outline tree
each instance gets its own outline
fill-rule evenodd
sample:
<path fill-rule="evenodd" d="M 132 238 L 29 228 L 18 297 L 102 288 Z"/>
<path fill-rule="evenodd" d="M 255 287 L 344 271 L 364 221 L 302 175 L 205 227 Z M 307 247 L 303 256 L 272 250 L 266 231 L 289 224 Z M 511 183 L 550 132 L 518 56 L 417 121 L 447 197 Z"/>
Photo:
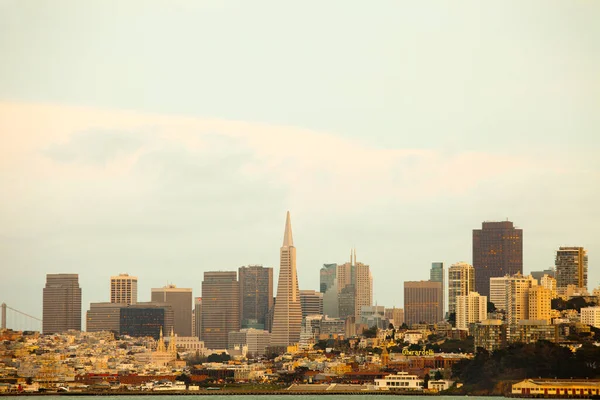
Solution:
<path fill-rule="evenodd" d="M 493 302 L 488 301 L 487 304 L 487 312 L 490 313 L 495 312 L 496 310 L 496 308 Z"/>
<path fill-rule="evenodd" d="M 423 388 L 427 389 L 428 388 L 428 384 L 430 379 L 430 377 L 428 373 L 426 373 L 423 380 Z"/>
<path fill-rule="evenodd" d="M 454 326 L 456 325 L 456 313 L 454 312 L 450 313 L 449 312 L 448 318 L 448 322 Z"/>
<path fill-rule="evenodd" d="M 439 371 L 441 370 L 437 370 L 434 376 L 434 380 L 442 380 L 443 378 L 443 376 L 441 372 Z"/>
<path fill-rule="evenodd" d="M 226 362 L 230 360 L 231 358 L 229 355 L 224 352 L 220 354 L 218 354 L 214 353 L 208 356 L 207 361 L 210 362 Z"/>
<path fill-rule="evenodd" d="M 363 330 L 362 335 L 366 338 L 376 338 L 377 336 L 378 328 L 375 326 L 372 327 L 367 329 L 365 329 Z"/>

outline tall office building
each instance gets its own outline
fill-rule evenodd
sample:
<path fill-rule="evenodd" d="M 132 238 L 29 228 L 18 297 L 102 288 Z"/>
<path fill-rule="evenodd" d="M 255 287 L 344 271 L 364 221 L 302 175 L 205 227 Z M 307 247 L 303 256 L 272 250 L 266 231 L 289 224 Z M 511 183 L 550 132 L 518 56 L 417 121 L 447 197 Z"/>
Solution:
<path fill-rule="evenodd" d="M 287 346 L 299 342 L 302 319 L 302 315 L 296 266 L 296 249 L 293 243 L 292 231 L 289 210 L 287 213 L 283 244 L 280 250 L 280 269 L 276 301 L 274 307 L 271 342 L 273 346 Z"/>
<path fill-rule="evenodd" d="M 409 327 L 413 324 L 420 323 L 436 323 L 443 320 L 443 316 L 442 301 L 443 295 L 441 282 L 421 281 L 406 281 L 404 284 L 404 314 L 405 322 Z"/>
<path fill-rule="evenodd" d="M 81 331 L 82 296 L 82 292 L 78 282 L 78 274 L 47 274 L 46 279 L 46 285 L 43 291 L 43 313 L 42 334 L 60 333 L 69 330 Z"/>
<path fill-rule="evenodd" d="M 202 284 L 202 293 L 201 338 L 208 349 L 228 349 L 228 333 L 234 331 L 239 331 L 240 327 L 239 308 L 239 285 L 237 279 L 237 273 L 234 271 L 217 271 L 213 272 L 205 272 Z"/>
<path fill-rule="evenodd" d="M 456 313 L 456 300 L 457 296 L 466 296 L 471 292 L 475 291 L 474 287 L 475 279 L 474 267 L 465 262 L 459 262 L 452 265 L 451 266 L 448 271 L 448 293 L 449 313 Z"/>
<path fill-rule="evenodd" d="M 543 320 L 549 323 L 551 322 L 551 308 L 552 292 L 551 290 L 541 286 L 533 286 L 529 289 L 528 298 L 528 319 L 533 320 Z"/>
<path fill-rule="evenodd" d="M 323 315 L 323 293 L 312 290 L 300 290 L 300 299 L 302 314 L 303 319 L 308 315 Z"/>
<path fill-rule="evenodd" d="M 568 285 L 574 285 L 577 290 L 581 288 L 587 290 L 588 259 L 587 252 L 583 247 L 560 247 L 556 254 L 555 264 L 556 270 L 557 289 L 560 291 L 566 289 Z"/>
<path fill-rule="evenodd" d="M 127 306 L 123 303 L 101 302 L 99 303 L 90 303 L 90 308 L 86 314 L 86 331 L 91 332 L 110 331 L 119 334 L 120 330 L 120 311 L 122 307 Z"/>
<path fill-rule="evenodd" d="M 477 229 L 473 230 L 473 264 L 475 271 L 475 291 L 484 296 L 490 296 L 490 278 L 522 273 L 523 269 L 523 233 L 522 229 L 516 229 L 511 221 L 503 221 L 501 222 L 482 222 L 482 229 Z"/>
<path fill-rule="evenodd" d="M 333 263 L 334 264 L 324 264 L 320 271 L 320 292 L 323 293 L 323 313 L 333 318 L 337 318 L 339 314 L 338 292 L 337 277 L 337 264 Z"/>
<path fill-rule="evenodd" d="M 273 305 L 273 269 L 259 265 L 239 267 L 239 290 L 241 327 L 246 328 L 265 329 L 267 317 L 269 311 Z"/>
<path fill-rule="evenodd" d="M 437 282 L 442 282 L 442 290 L 444 297 L 442 300 L 442 308 L 445 312 L 445 296 L 446 292 L 445 285 L 445 270 L 443 262 L 433 262 L 430 272 L 430 281 Z"/>
<path fill-rule="evenodd" d="M 360 312 L 363 306 L 371 306 L 373 297 L 373 281 L 369 265 L 356 261 L 356 251 L 351 252 L 351 259 L 349 263 L 338 265 L 336 273 L 337 277 L 338 292 L 339 318 L 345 318 L 352 316 L 358 321 L 360 318 Z M 354 294 L 354 314 L 349 314 L 352 308 L 349 304 L 349 297 Z"/>
<path fill-rule="evenodd" d="M 173 307 L 169 304 L 158 302 L 138 302 L 138 303 L 120 307 L 120 323 L 119 330 L 121 335 L 126 335 L 134 337 L 141 337 L 150 336 L 157 340 L 160 336 L 160 332 L 172 332 L 174 321 L 174 314 Z"/>
<path fill-rule="evenodd" d="M 133 304 L 137 303 L 138 287 L 138 278 L 127 274 L 120 274 L 120 275 L 110 277 L 110 302 L 113 303 Z"/>
<path fill-rule="evenodd" d="M 192 288 L 178 288 L 174 285 L 168 285 L 162 288 L 151 288 L 151 301 L 165 303 L 171 305 L 174 313 L 174 333 L 179 336 L 188 337 L 192 336 L 192 305 L 193 303 Z"/>
<path fill-rule="evenodd" d="M 537 281 L 531 276 L 524 276 L 519 273 L 506 278 L 506 318 L 507 324 L 518 324 L 520 320 L 524 320 L 529 319 L 529 292 L 532 287 L 537 285 Z"/>
<path fill-rule="evenodd" d="M 470 324 L 480 322 L 487 319 L 487 296 L 481 296 L 476 292 L 469 292 L 468 294 L 456 296 L 456 329 L 467 330 Z"/>
<path fill-rule="evenodd" d="M 396 329 L 400 328 L 404 322 L 404 309 L 402 308 L 398 308 L 395 307 L 391 308 L 386 308 L 385 311 L 385 318 L 386 318 L 392 322 L 393 320 L 393 324 Z"/>
<path fill-rule="evenodd" d="M 197 296 L 194 300 L 194 331 L 195 335 L 194 336 L 200 338 L 198 339 L 202 340 L 202 298 Z"/>
<path fill-rule="evenodd" d="M 553 277 L 555 276 L 555 272 L 554 269 L 547 269 L 545 270 L 535 271 L 531 271 L 530 275 L 534 277 L 538 282 L 539 283 L 541 283 L 541 278 L 545 275 L 547 275 Z"/>

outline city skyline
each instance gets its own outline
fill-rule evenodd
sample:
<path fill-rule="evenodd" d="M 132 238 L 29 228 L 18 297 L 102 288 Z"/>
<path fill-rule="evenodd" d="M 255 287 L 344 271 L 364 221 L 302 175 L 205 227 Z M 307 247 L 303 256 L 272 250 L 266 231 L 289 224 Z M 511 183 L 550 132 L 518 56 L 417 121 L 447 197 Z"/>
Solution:
<path fill-rule="evenodd" d="M 48 273 L 78 273 L 83 305 L 107 300 L 108 277 L 124 272 L 139 277 L 139 301 L 148 301 L 150 290 L 171 283 L 199 294 L 203 272 L 218 269 L 235 270 L 243 265 L 258 264 L 276 268 L 279 263 L 280 217 L 289 209 L 294 214 L 300 289 L 318 290 L 320 266 L 345 260 L 348 248 L 355 248 L 373 274 L 373 303 L 402 307 L 403 287 L 387 277 L 408 281 L 428 279 L 431 262 L 472 262 L 471 233 L 485 221 L 512 221 L 523 230 L 523 272 L 540 271 L 555 265 L 555 251 L 562 246 L 582 246 L 590 256 L 588 288 L 600 284 L 600 237 L 596 234 L 600 173 L 597 101 L 600 88 L 598 48 L 600 3 L 594 2 L 515 1 L 437 8 L 421 2 L 295 4 L 266 0 L 257 4 L 217 2 L 126 2 L 115 15 L 109 3 L 94 0 L 25 6 L 20 2 L 4 2 L 0 11 L 0 52 L 7 59 L 0 67 L 0 265 L 7 274 L 0 284 L 1 302 L 40 318 L 44 277 Z"/>

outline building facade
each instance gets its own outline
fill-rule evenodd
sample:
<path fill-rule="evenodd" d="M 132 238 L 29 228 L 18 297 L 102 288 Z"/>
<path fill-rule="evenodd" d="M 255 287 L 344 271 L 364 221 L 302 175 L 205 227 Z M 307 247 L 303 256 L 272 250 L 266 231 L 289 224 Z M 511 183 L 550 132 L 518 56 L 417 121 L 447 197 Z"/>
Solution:
<path fill-rule="evenodd" d="M 174 285 L 168 285 L 162 288 L 155 288 L 151 289 L 151 301 L 165 303 L 171 305 L 174 315 L 174 333 L 179 336 L 189 337 L 192 336 L 192 305 L 193 303 L 192 288 L 178 288 Z"/>
<path fill-rule="evenodd" d="M 351 261 L 337 266 L 337 279 L 338 295 L 339 317 L 342 318 L 354 317 L 356 320 L 360 319 L 360 311 L 363 306 L 371 306 L 373 297 L 373 283 L 372 276 L 369 265 L 356 261 L 356 251 L 351 252 Z M 354 296 L 354 306 L 352 307 L 349 303 L 351 294 Z M 353 310 L 353 314 L 348 313 Z"/>
<path fill-rule="evenodd" d="M 473 230 L 473 266 L 475 270 L 475 291 L 484 296 L 490 296 L 490 278 L 522 273 L 523 269 L 523 231 L 514 227 L 513 223 L 509 221 L 503 221 L 501 222 L 482 222 L 482 229 L 477 229 Z"/>
<path fill-rule="evenodd" d="M 69 330 L 81 331 L 82 296 L 82 292 L 78 282 L 78 274 L 46 274 L 46 284 L 43 290 L 43 313 L 42 334 L 60 333 Z"/>
<path fill-rule="evenodd" d="M 551 299 L 557 298 L 557 286 L 556 279 L 552 276 L 545 274 L 539 279 L 540 285 L 541 286 L 551 291 Z"/>
<path fill-rule="evenodd" d="M 239 285 L 237 279 L 237 273 L 234 271 L 213 271 L 204 273 L 204 279 L 202 283 L 202 293 L 201 338 L 208 349 L 228 349 L 228 332 L 239 331 L 240 327 L 239 308 Z"/>
<path fill-rule="evenodd" d="M 404 284 L 404 314 L 405 322 L 409 327 L 413 324 L 424 323 L 433 324 L 443 320 L 442 299 L 443 295 L 442 290 L 442 286 L 440 282 L 422 281 L 406 281 Z"/>
<path fill-rule="evenodd" d="M 268 331 L 250 328 L 246 329 L 242 329 L 236 332 L 230 332 L 228 339 L 230 349 L 234 349 L 236 345 L 240 347 L 247 346 L 248 355 L 253 356 L 262 356 L 266 354 L 266 350 L 271 344 L 271 335 Z"/>
<path fill-rule="evenodd" d="M 582 247 L 560 247 L 556 254 L 555 262 L 557 287 L 558 291 L 565 290 L 570 285 L 574 285 L 575 287 L 587 290 L 588 260 L 587 251 Z"/>
<path fill-rule="evenodd" d="M 507 329 L 502 320 L 492 319 L 487 319 L 475 324 L 473 333 L 475 350 L 476 352 L 478 348 L 483 348 L 488 351 L 491 352 L 505 347 L 507 343 Z"/>
<path fill-rule="evenodd" d="M 444 297 L 442 300 L 442 308 L 445 313 L 446 309 L 445 299 L 446 293 L 446 283 L 444 263 L 442 262 L 433 262 L 431 267 L 430 274 L 430 281 L 437 282 L 442 282 L 442 290 Z"/>
<path fill-rule="evenodd" d="M 456 329 L 468 330 L 470 324 L 480 322 L 487 319 L 487 297 L 479 295 L 477 292 L 471 292 L 466 295 L 459 295 L 456 299 Z"/>
<path fill-rule="evenodd" d="M 395 328 L 398 329 L 401 327 L 404 322 L 404 309 L 402 308 L 398 308 L 395 307 L 391 308 L 386 308 L 385 311 L 385 317 L 392 322 Z"/>
<path fill-rule="evenodd" d="M 287 213 L 283 244 L 280 250 L 280 268 L 276 302 L 274 306 L 271 341 L 273 346 L 288 346 L 299 342 L 302 319 L 302 314 L 299 289 L 296 266 L 296 249 L 293 243 L 290 215 L 289 210 Z"/>
<path fill-rule="evenodd" d="M 503 277 L 496 277 L 490 278 L 490 295 L 489 299 L 494 305 L 497 310 L 506 311 L 506 295 L 507 283 L 508 275 Z"/>
<path fill-rule="evenodd" d="M 90 308 L 86 314 L 86 332 L 93 332 L 110 331 L 119 334 L 120 330 L 120 311 L 122 307 L 126 306 L 125 304 L 106 302 L 102 302 L 98 303 L 90 303 Z"/>
<path fill-rule="evenodd" d="M 241 327 L 246 328 L 265 329 L 269 311 L 273 306 L 273 269 L 259 265 L 251 265 L 238 268 L 239 278 L 239 290 Z"/>
<path fill-rule="evenodd" d="M 323 315 L 323 293 L 312 290 L 300 290 L 300 298 L 302 314 L 303 318 L 309 315 Z"/>
<path fill-rule="evenodd" d="M 138 278 L 127 274 L 120 274 L 117 276 L 111 276 L 110 281 L 110 303 L 134 304 L 137 303 L 138 293 Z"/>
<path fill-rule="evenodd" d="M 456 300 L 458 296 L 465 296 L 475 290 L 474 285 L 475 279 L 473 266 L 465 262 L 459 262 L 450 266 L 448 273 L 448 292 L 449 314 L 456 313 Z"/>
<path fill-rule="evenodd" d="M 581 323 L 592 326 L 596 328 L 600 328 L 600 306 L 593 307 L 587 307 L 581 308 Z"/>
<path fill-rule="evenodd" d="M 551 310 L 552 290 L 539 286 L 533 286 L 529 289 L 528 302 L 528 318 L 531 320 L 542 320 L 551 323 Z"/>
<path fill-rule="evenodd" d="M 529 294 L 530 290 L 533 286 L 537 286 L 537 281 L 531 276 L 524 276 L 521 274 L 516 274 L 506 279 L 506 318 L 507 324 L 517 324 L 522 320 L 529 320 Z"/>
<path fill-rule="evenodd" d="M 120 322 L 119 331 L 120 335 L 126 335 L 134 337 L 144 337 L 149 336 L 157 340 L 161 337 L 161 332 L 170 332 L 173 330 L 174 316 L 172 306 L 169 304 L 154 302 L 139 302 L 136 304 L 120 307 Z"/>
<path fill-rule="evenodd" d="M 194 300 L 194 336 L 200 339 L 201 341 L 202 331 L 202 298 L 197 296 Z"/>
<path fill-rule="evenodd" d="M 336 318 L 339 316 L 338 289 L 337 280 L 337 264 L 324 264 L 320 271 L 320 292 L 323 293 L 323 313 L 331 317 Z"/>

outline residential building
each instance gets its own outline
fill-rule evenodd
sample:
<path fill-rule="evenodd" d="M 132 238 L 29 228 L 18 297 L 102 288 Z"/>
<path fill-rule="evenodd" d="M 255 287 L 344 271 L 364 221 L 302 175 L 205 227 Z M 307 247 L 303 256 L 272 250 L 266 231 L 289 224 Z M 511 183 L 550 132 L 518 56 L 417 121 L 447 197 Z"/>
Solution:
<path fill-rule="evenodd" d="M 251 265 L 239 268 L 239 289 L 241 328 L 248 328 L 265 329 L 268 312 L 273 306 L 273 269 L 259 265 Z"/>
<path fill-rule="evenodd" d="M 250 356 L 261 356 L 266 354 L 266 350 L 271 344 L 271 335 L 268 331 L 251 328 L 247 328 L 236 332 L 229 332 L 228 337 L 229 349 L 234 349 L 236 346 L 242 348 L 243 346 L 247 346 L 247 351 Z"/>
<path fill-rule="evenodd" d="M 582 247 L 560 247 L 556 254 L 555 264 L 556 274 L 557 288 L 559 292 L 566 289 L 568 285 L 573 285 L 577 288 L 581 288 L 587 291 L 588 259 L 587 251 Z"/>
<path fill-rule="evenodd" d="M 90 303 L 90 308 L 86 314 L 86 332 L 95 332 L 108 331 L 119 334 L 120 330 L 120 309 L 127 305 L 125 304 L 108 302 L 102 302 L 98 303 Z"/>
<path fill-rule="evenodd" d="M 498 350 L 506 346 L 507 342 L 507 330 L 505 325 L 502 320 L 492 319 L 486 319 L 474 325 L 474 331 L 473 331 L 475 351 L 479 348 L 483 348 L 490 352 Z"/>
<path fill-rule="evenodd" d="M 540 285 L 541 286 L 551 291 L 551 299 L 557 298 L 557 284 L 556 279 L 552 276 L 545 274 L 539 279 Z"/>
<path fill-rule="evenodd" d="M 555 273 L 554 269 L 551 268 L 549 269 L 538 271 L 531 271 L 530 275 L 535 279 L 537 280 L 540 285 L 541 283 L 541 278 L 545 275 L 547 275 L 554 278 L 555 277 Z"/>
<path fill-rule="evenodd" d="M 274 313 L 273 317 L 271 342 L 273 346 L 288 346 L 299 342 L 302 319 L 302 314 L 296 266 L 296 249 L 293 243 L 290 215 L 289 210 L 287 213 L 283 244 L 280 250 L 280 268 L 276 302 L 274 306 Z"/>
<path fill-rule="evenodd" d="M 581 323 L 583 324 L 592 326 L 596 328 L 600 328 L 600 306 L 596 306 L 594 307 L 587 307 L 581 308 Z"/>
<path fill-rule="evenodd" d="M 120 324 L 119 331 L 120 335 L 126 335 L 134 337 L 144 337 L 148 336 L 158 340 L 163 332 L 169 332 L 173 331 L 174 317 L 173 307 L 169 304 L 157 302 L 138 302 L 138 303 L 120 307 Z"/>
<path fill-rule="evenodd" d="M 110 281 L 110 302 L 113 303 L 133 304 L 137 303 L 138 293 L 138 278 L 134 276 L 131 276 L 125 273 L 117 276 L 111 276 Z"/>
<path fill-rule="evenodd" d="M 475 290 L 474 285 L 475 279 L 473 266 L 465 262 L 459 262 L 450 266 L 448 273 L 448 292 L 449 314 L 456 313 L 456 300 L 457 296 L 465 296 Z"/>
<path fill-rule="evenodd" d="M 404 322 L 404 309 L 402 308 L 398 308 L 395 307 L 391 308 L 386 308 L 385 311 L 385 318 L 389 320 L 393 324 L 396 329 L 400 328 Z"/>
<path fill-rule="evenodd" d="M 551 310 L 552 290 L 539 286 L 533 286 L 529 289 L 528 300 L 528 318 L 531 320 L 541 320 L 551 323 Z"/>
<path fill-rule="evenodd" d="M 323 293 L 312 290 L 300 290 L 300 299 L 302 314 L 303 318 L 309 315 L 323 315 Z"/>
<path fill-rule="evenodd" d="M 234 271 L 212 271 L 204 273 L 204 279 L 202 283 L 202 317 L 201 338 L 208 349 L 228 349 L 228 333 L 234 331 L 239 331 L 240 327 L 239 308 L 239 284 L 237 280 L 237 273 Z"/>
<path fill-rule="evenodd" d="M 473 266 L 475 270 L 475 291 L 484 296 L 490 296 L 490 278 L 495 277 L 501 277 L 507 275 L 512 275 L 523 272 L 523 231 L 514 227 L 513 222 L 507 221 L 500 222 L 482 222 L 482 229 L 477 229 L 473 230 Z"/>
<path fill-rule="evenodd" d="M 443 262 L 433 262 L 430 272 L 430 281 L 437 282 L 442 282 L 442 290 L 444 297 L 442 300 L 442 308 L 444 311 L 446 310 L 445 305 L 446 307 L 445 300 L 446 291 L 445 278 L 445 270 Z"/>
<path fill-rule="evenodd" d="M 174 285 L 170 284 L 161 288 L 151 288 L 151 301 L 165 303 L 171 305 L 174 313 L 174 333 L 179 336 L 189 337 L 192 336 L 192 305 L 193 303 L 192 288 L 178 288 Z"/>
<path fill-rule="evenodd" d="M 412 324 L 423 323 L 428 323 L 432 324 L 441 321 L 443 318 L 442 299 L 443 295 L 441 282 L 421 281 L 408 281 L 404 283 L 404 311 L 405 321 L 409 328 Z"/>
<path fill-rule="evenodd" d="M 46 285 L 43 290 L 43 313 L 42 334 L 60 333 L 69 330 L 81 331 L 81 323 L 82 303 L 81 305 L 82 292 L 78 282 L 78 274 L 46 274 Z"/>
<path fill-rule="evenodd" d="M 506 292 L 507 284 L 506 282 L 509 277 L 507 275 L 502 277 L 494 277 L 490 278 L 490 302 L 494 304 L 495 308 L 498 310 L 506 311 Z"/>
<path fill-rule="evenodd" d="M 456 329 L 468 330 L 470 324 L 480 322 L 487 319 L 487 297 L 479 295 L 477 292 L 470 292 L 466 295 L 460 295 L 456 297 Z"/>
<path fill-rule="evenodd" d="M 557 343 L 559 338 L 559 326 L 557 325 L 550 324 L 546 321 L 534 320 L 522 320 L 517 324 L 508 325 L 508 330 L 507 337 L 509 343 L 519 343 L 530 344 L 542 340 Z"/>
<path fill-rule="evenodd" d="M 334 318 L 338 317 L 339 313 L 338 296 L 337 273 L 337 264 L 324 264 L 320 271 L 320 292 L 323 293 L 323 312 L 324 314 Z"/>
<path fill-rule="evenodd" d="M 537 285 L 537 281 L 531 276 L 524 276 L 519 273 L 507 278 L 506 283 L 506 318 L 507 324 L 518 324 L 520 320 L 525 320 L 529 319 L 529 292 L 532 287 Z"/>

